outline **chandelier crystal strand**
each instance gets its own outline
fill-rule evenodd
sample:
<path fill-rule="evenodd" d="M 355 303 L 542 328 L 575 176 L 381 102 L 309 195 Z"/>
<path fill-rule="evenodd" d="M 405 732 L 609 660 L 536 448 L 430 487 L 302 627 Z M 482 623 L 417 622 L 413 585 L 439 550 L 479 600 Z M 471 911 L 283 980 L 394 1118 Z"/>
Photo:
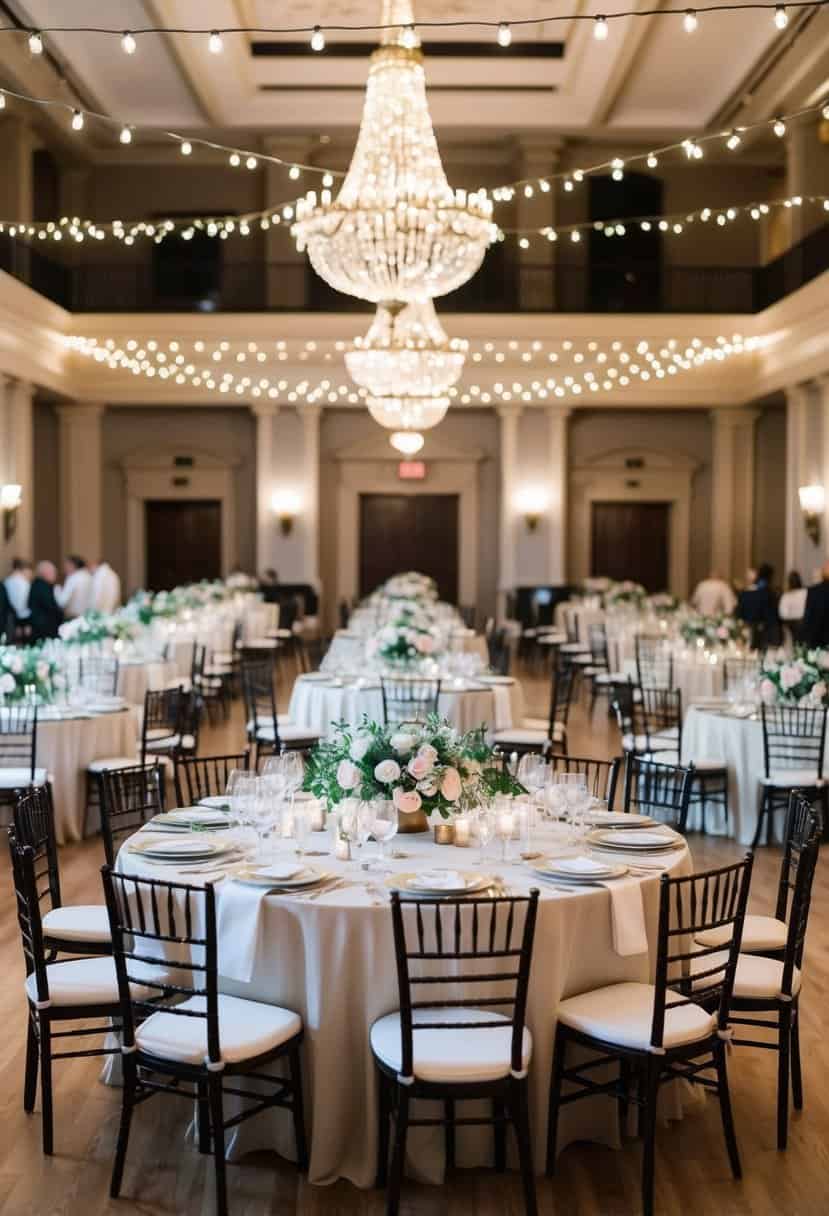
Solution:
<path fill-rule="evenodd" d="M 353 348 L 345 353 L 345 361 L 349 374 L 356 384 L 375 397 L 410 395 L 414 397 L 437 397 L 445 395 L 460 379 L 469 345 L 466 340 L 448 338 L 436 314 L 431 299 L 404 304 L 378 304 L 374 320 L 365 336 L 356 338 Z"/>
<path fill-rule="evenodd" d="M 365 401 L 371 417 L 383 427 L 396 431 L 418 431 L 427 430 L 438 425 L 444 418 L 449 408 L 450 400 L 449 396 L 416 398 L 412 396 L 394 396 L 378 397 L 368 396 Z"/>
<path fill-rule="evenodd" d="M 328 190 L 312 191 L 297 205 L 297 217 L 292 229 L 299 251 L 307 251 L 314 270 L 336 291 L 375 303 L 383 301 L 407 302 L 443 295 L 461 286 L 475 274 L 498 231 L 492 221 L 492 203 L 484 191 L 453 190 L 447 182 L 428 109 L 423 61 L 410 0 L 383 0 L 382 22 L 395 27 L 384 31 L 382 44 L 371 56 L 363 115 L 352 161 L 336 200 Z"/>

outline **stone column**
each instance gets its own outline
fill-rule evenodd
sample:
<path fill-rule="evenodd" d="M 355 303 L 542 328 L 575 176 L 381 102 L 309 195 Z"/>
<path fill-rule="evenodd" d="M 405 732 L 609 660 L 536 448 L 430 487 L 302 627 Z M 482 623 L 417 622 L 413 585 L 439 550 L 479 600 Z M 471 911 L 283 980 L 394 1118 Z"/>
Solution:
<path fill-rule="evenodd" d="M 525 136 L 520 139 L 520 150 L 518 176 L 529 180 L 518 188 L 515 197 L 515 219 L 517 228 L 537 228 L 553 226 L 555 222 L 555 185 L 545 191 L 539 182 L 554 171 L 558 163 L 561 141 L 554 138 L 536 138 Z M 556 308 L 555 277 L 555 254 L 556 244 L 539 235 L 529 236 L 529 245 L 526 249 L 519 247 L 519 299 L 521 309 L 550 311 Z"/>
<path fill-rule="evenodd" d="M 258 401 L 251 407 L 256 419 L 256 568 L 260 574 L 275 562 L 275 525 L 270 503 L 274 487 L 274 421 L 278 411 L 278 405 L 271 401 Z"/>
<path fill-rule="evenodd" d="M 96 560 L 102 556 L 103 540 L 102 513 L 103 497 L 102 419 L 105 407 L 101 404 L 72 404 L 58 406 L 60 430 L 60 471 L 59 480 L 62 515 L 61 546 L 64 553 L 77 553 L 89 560 Z"/>
<path fill-rule="evenodd" d="M 305 580 L 320 592 L 319 551 L 320 480 L 320 422 L 322 410 L 319 405 L 304 405 L 298 410 L 303 426 L 304 496 L 304 515 L 305 547 L 304 558 Z"/>
<path fill-rule="evenodd" d="M 290 219 L 269 227 L 265 237 L 265 293 L 268 306 L 278 305 L 301 310 L 306 306 L 306 289 L 307 255 L 298 251 L 290 233 Z M 271 207 L 298 197 L 310 189 L 319 191 L 321 179 L 318 174 L 304 175 L 294 181 L 289 175 L 289 167 L 267 163 L 264 175 L 264 207 Z M 312 139 L 303 136 L 267 137 L 263 146 L 266 153 L 290 162 L 309 163 L 312 151 Z"/>
<path fill-rule="evenodd" d="M 808 116 L 803 120 L 799 120 L 791 125 L 786 135 L 786 193 L 789 197 L 817 195 L 829 193 L 829 146 L 820 139 L 819 131 L 826 125 L 818 116 Z M 820 206 L 805 205 L 788 208 L 785 213 L 789 220 L 791 244 L 795 244 L 824 223 L 825 213 Z"/>
<path fill-rule="evenodd" d="M 499 528 L 499 571 L 498 576 L 499 598 L 499 616 L 503 619 L 506 614 L 506 596 L 515 589 L 517 564 L 516 559 L 515 509 L 514 504 L 518 440 L 518 427 L 522 409 L 520 405 L 505 404 L 497 407 L 500 420 L 500 446 L 501 462 Z"/>
<path fill-rule="evenodd" d="M 822 457 L 822 449 L 817 451 L 814 444 L 809 445 L 815 419 L 813 388 L 809 383 L 803 383 L 787 388 L 786 439 L 786 506 L 785 561 L 786 571 L 798 570 L 806 583 L 810 582 L 813 569 L 820 564 L 821 554 L 811 542 L 805 532 L 798 491 L 800 486 L 820 480 L 823 470 L 816 467 L 816 460 Z"/>
<path fill-rule="evenodd" d="M 726 579 L 742 579 L 752 560 L 754 484 L 754 426 L 759 414 L 759 410 L 726 408 L 713 410 L 711 414 L 713 424 L 711 569 Z"/>
<path fill-rule="evenodd" d="M 568 519 L 568 421 L 571 411 L 569 407 L 559 406 L 548 406 L 547 413 L 549 424 L 549 514 L 549 536 L 548 577 L 551 584 L 560 585 L 567 583 L 567 541 Z"/>
<path fill-rule="evenodd" d="M 0 484 L 16 484 L 21 486 L 21 504 L 16 513 L 14 536 L 4 546 L 4 559 L 19 555 L 34 561 L 34 477 L 32 385 L 24 381 L 6 378 L 0 386 Z"/>

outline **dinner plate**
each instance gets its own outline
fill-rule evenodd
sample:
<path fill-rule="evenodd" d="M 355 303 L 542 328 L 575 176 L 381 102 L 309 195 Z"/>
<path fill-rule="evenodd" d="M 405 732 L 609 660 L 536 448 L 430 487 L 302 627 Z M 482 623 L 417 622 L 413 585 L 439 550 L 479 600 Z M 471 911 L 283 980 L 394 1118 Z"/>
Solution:
<path fill-rule="evenodd" d="M 169 840 L 155 839 L 151 837 L 145 840 L 133 840 L 128 847 L 130 852 L 153 859 L 189 861 L 215 857 L 228 852 L 231 847 L 227 842 L 213 840 L 205 835 L 196 835 L 192 836 L 188 835 L 184 837 L 175 837 Z"/>
<path fill-rule="evenodd" d="M 451 885 L 438 884 L 434 886 L 416 884 L 416 880 L 423 882 L 427 872 L 415 873 L 398 873 L 387 876 L 386 885 L 408 896 L 444 897 L 470 894 L 484 890 L 492 885 L 493 880 L 491 875 L 463 871 L 457 872 L 458 880 Z"/>
<path fill-rule="evenodd" d="M 230 810 L 230 798 L 226 795 L 219 795 L 215 796 L 207 796 L 199 799 L 198 806 L 229 812 Z"/>
<path fill-rule="evenodd" d="M 582 883 L 599 882 L 627 874 L 627 867 L 621 864 L 610 865 L 590 858 L 580 856 L 578 857 L 553 859 L 544 864 L 532 867 L 540 876 Z"/>
<path fill-rule="evenodd" d="M 683 838 L 676 833 L 660 832 L 643 829 L 633 832 L 629 830 L 600 830 L 591 831 L 587 836 L 587 841 L 593 847 L 617 850 L 641 852 L 656 852 L 684 847 Z"/>
<path fill-rule="evenodd" d="M 153 825 L 166 825 L 186 828 L 194 825 L 199 828 L 210 828 L 219 830 L 228 829 L 232 825 L 227 815 L 219 811 L 195 805 L 194 807 L 177 808 L 165 813 L 156 814 L 152 821 Z"/>
<path fill-rule="evenodd" d="M 279 867 L 275 864 L 270 870 L 267 864 L 261 865 L 244 863 L 227 872 L 230 878 L 245 885 L 282 891 L 298 890 L 316 886 L 330 878 L 331 874 L 311 866 L 297 867 L 297 872 L 291 877 L 279 877 Z M 283 873 L 286 867 L 282 866 Z"/>
<path fill-rule="evenodd" d="M 655 826 L 659 822 L 648 816 L 635 813 L 614 812 L 597 809 L 587 812 L 585 818 L 587 823 L 595 827 L 622 830 L 646 828 Z"/>

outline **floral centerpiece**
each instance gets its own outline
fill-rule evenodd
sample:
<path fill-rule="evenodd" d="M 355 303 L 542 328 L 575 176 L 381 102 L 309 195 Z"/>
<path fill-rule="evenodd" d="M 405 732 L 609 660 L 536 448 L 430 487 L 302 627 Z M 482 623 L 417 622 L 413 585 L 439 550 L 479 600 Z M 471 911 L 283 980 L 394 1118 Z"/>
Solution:
<path fill-rule="evenodd" d="M 435 581 L 430 577 L 417 572 L 408 572 L 391 577 L 379 590 L 380 594 L 388 598 L 399 599 L 426 600 L 433 600 L 437 598 L 437 587 Z"/>
<path fill-rule="evenodd" d="M 829 650 L 823 649 L 807 650 L 803 649 L 798 651 L 790 658 L 767 655 L 762 664 L 760 675 L 760 697 L 767 704 L 785 704 L 819 708 L 829 703 Z"/>
<path fill-rule="evenodd" d="M 105 614 L 95 611 L 82 615 L 60 625 L 59 632 L 61 638 L 66 644 L 85 645 L 99 643 L 110 639 L 124 641 L 133 641 L 138 633 L 137 622 L 124 613 Z"/>
<path fill-rule="evenodd" d="M 647 597 L 645 605 L 657 615 L 668 615 L 674 613 L 679 609 L 680 603 L 679 599 L 675 596 L 668 592 L 662 592 Z"/>
<path fill-rule="evenodd" d="M 55 659 L 47 655 L 39 645 L 26 648 L 0 647 L 0 700 L 10 703 L 24 702 L 31 698 L 41 705 L 51 702 L 55 691 L 63 685 L 64 677 Z"/>
<path fill-rule="evenodd" d="M 369 648 L 384 662 L 394 665 L 409 666 L 423 659 L 431 657 L 437 652 L 439 644 L 436 634 L 430 627 L 416 623 L 416 618 L 404 617 L 381 629 Z"/>
<path fill-rule="evenodd" d="M 701 640 L 705 645 L 716 646 L 723 646 L 732 642 L 741 643 L 747 641 L 747 631 L 745 623 L 732 616 L 715 616 L 693 615 L 683 620 L 679 627 L 680 636 L 688 643 L 696 643 Z"/>
<path fill-rule="evenodd" d="M 332 738 L 320 742 L 311 753 L 306 766 L 304 788 L 325 800 L 330 809 L 346 798 L 392 800 L 402 818 L 419 815 L 418 825 L 407 830 L 426 830 L 425 815 L 434 812 L 446 818 L 481 799 L 498 793 L 517 794 L 526 792 L 520 783 L 494 763 L 494 749 L 486 742 L 484 726 L 462 735 L 438 715 L 430 715 L 425 722 L 387 726 L 364 719 L 356 729 L 341 721 Z"/>
<path fill-rule="evenodd" d="M 611 582 L 604 594 L 605 607 L 640 606 L 646 597 L 646 589 L 641 584 L 628 580 L 617 582 Z"/>

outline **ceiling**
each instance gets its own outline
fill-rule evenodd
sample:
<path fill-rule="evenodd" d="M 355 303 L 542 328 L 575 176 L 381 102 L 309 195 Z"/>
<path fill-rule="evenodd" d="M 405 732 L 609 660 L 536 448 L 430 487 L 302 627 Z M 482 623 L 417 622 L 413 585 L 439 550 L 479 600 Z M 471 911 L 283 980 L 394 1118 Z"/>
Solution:
<path fill-rule="evenodd" d="M 578 140 L 670 140 L 708 129 L 761 119 L 814 101 L 829 79 L 829 12 L 791 8 L 788 30 L 777 32 L 768 11 L 702 14 L 695 34 L 684 34 L 680 17 L 622 18 L 611 23 L 607 41 L 595 41 L 590 22 L 550 21 L 514 29 L 511 49 L 498 52 L 493 29 L 422 29 L 433 119 L 442 139 L 454 142 L 516 134 Z M 223 54 L 210 55 L 204 36 L 165 34 L 141 36 L 137 54 L 125 57 L 116 38 L 70 32 L 46 37 L 47 56 L 30 57 L 24 36 L 0 37 L 0 83 L 42 97 L 62 97 L 139 125 L 194 134 L 233 132 L 236 141 L 280 134 L 350 139 L 359 121 L 366 71 L 366 57 L 337 50 L 376 39 L 372 32 L 329 34 L 324 54 L 310 53 L 305 35 L 240 34 L 226 36 Z M 13 16 L 25 26 L 97 25 L 130 30 L 145 25 L 203 27 L 355 24 L 379 20 L 380 0 L 167 0 L 27 0 L 1 0 L 0 18 Z M 519 19 L 551 6 L 533 0 L 419 0 L 414 9 L 418 20 Z M 608 12 L 607 0 L 572 0 L 557 7 L 565 12 Z M 113 138 L 90 124 L 84 141 L 90 157 Z M 154 140 L 151 134 L 137 133 L 133 153 Z M 781 155 L 769 144 L 769 159 Z M 65 130 L 65 114 L 55 117 Z"/>

